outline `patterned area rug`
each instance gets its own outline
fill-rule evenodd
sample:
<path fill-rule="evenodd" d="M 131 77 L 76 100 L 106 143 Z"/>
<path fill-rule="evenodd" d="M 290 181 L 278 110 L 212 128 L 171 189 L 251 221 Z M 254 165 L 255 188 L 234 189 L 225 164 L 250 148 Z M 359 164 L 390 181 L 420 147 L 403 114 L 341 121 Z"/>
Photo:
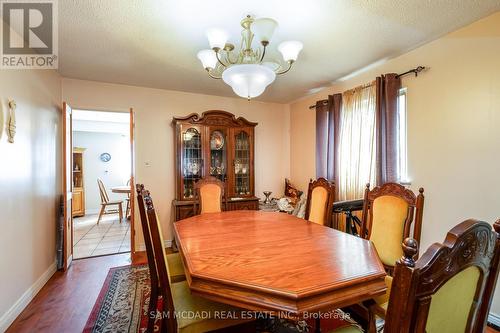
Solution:
<path fill-rule="evenodd" d="M 127 266 L 111 268 L 84 329 L 83 333 L 112 333 L 119 332 L 142 333 L 146 331 L 148 320 L 147 312 L 149 303 L 150 289 L 149 269 L 147 265 L 140 265 L 136 266 Z M 262 332 L 291 333 L 314 332 L 315 319 L 311 319 L 297 323 L 281 319 L 266 319 L 260 320 L 248 327 L 239 327 L 232 330 L 224 330 L 224 332 Z M 321 327 L 323 332 L 350 325 L 354 323 L 339 309 L 326 314 L 321 321 Z M 155 324 L 155 332 L 159 331 L 159 320 Z M 161 298 L 158 303 L 161 310 Z"/>

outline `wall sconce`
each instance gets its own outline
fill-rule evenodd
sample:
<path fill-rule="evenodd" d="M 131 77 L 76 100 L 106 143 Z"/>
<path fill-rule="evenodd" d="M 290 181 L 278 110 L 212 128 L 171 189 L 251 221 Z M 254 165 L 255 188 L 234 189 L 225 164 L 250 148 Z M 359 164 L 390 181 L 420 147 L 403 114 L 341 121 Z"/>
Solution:
<path fill-rule="evenodd" d="M 7 132 L 8 142 L 13 143 L 14 143 L 14 139 L 16 132 L 16 120 L 15 116 L 16 102 L 13 100 L 9 100 L 8 105 L 9 110 L 8 114 L 7 127 Z"/>

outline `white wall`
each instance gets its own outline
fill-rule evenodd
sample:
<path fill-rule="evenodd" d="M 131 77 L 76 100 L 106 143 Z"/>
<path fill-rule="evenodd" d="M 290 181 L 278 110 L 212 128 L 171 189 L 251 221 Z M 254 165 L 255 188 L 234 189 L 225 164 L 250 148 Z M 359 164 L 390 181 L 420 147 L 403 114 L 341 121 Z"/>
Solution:
<path fill-rule="evenodd" d="M 62 191 L 61 158 L 61 77 L 53 70 L 0 70 L 0 119 L 6 119 L 7 111 L 7 99 L 14 99 L 17 104 L 16 116 L 17 123 L 15 143 L 8 143 L 4 127 L 0 125 L 0 316 L 0 332 L 4 331 L 55 271 L 56 247 L 56 224 L 58 216 L 60 195 Z"/>
<path fill-rule="evenodd" d="M 86 214 L 94 214 L 99 212 L 101 202 L 97 182 L 97 178 L 101 179 L 106 187 L 110 200 L 124 200 L 125 195 L 110 192 L 112 187 L 125 185 L 130 176 L 130 140 L 128 135 L 116 133 L 88 132 L 75 131 L 73 134 L 73 143 L 74 147 L 86 148 L 84 155 L 84 178 L 85 194 Z M 100 160 L 100 155 L 105 152 L 109 153 L 112 159 L 108 162 L 104 162 Z M 123 207 L 125 210 L 125 202 Z"/>

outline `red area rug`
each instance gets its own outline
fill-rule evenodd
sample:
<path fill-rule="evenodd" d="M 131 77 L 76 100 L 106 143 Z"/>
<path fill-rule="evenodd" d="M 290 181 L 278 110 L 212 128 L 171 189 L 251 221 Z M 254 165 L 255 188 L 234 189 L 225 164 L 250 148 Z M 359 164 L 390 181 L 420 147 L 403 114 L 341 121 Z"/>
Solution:
<path fill-rule="evenodd" d="M 111 268 L 84 329 L 83 333 L 145 332 L 147 327 L 148 319 L 147 313 L 150 294 L 150 287 L 149 270 L 147 265 L 127 266 Z M 281 319 L 274 319 L 260 320 L 250 325 L 225 330 L 222 332 L 276 332 L 283 333 L 314 332 L 315 320 L 311 318 L 297 323 Z M 337 310 L 323 315 L 330 318 L 321 319 L 321 326 L 323 333 L 334 329 L 354 324 L 343 312 Z M 155 332 L 159 331 L 159 319 L 155 324 Z M 161 310 L 161 298 L 158 305 Z"/>

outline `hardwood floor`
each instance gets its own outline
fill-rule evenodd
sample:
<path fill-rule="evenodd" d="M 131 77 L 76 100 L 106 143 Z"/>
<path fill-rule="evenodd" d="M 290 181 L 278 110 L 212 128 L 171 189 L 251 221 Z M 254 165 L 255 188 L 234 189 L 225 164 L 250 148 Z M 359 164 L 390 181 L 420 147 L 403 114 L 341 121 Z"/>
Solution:
<path fill-rule="evenodd" d="M 75 260 L 67 273 L 56 272 L 55 274 L 9 328 L 7 332 L 17 333 L 24 332 L 63 332 L 67 333 L 74 332 L 81 332 L 85 325 L 110 268 L 131 264 L 130 253 L 78 260 Z"/>
<path fill-rule="evenodd" d="M 66 274 L 59 272 L 55 274 L 9 328 L 8 333 L 31 332 L 69 333 L 82 331 L 110 268 L 130 264 L 130 254 L 119 254 L 108 256 L 77 260 L 73 262 L 72 266 Z M 136 253 L 134 263 L 146 263 L 145 253 Z M 485 333 L 500 333 L 488 326 Z"/>

